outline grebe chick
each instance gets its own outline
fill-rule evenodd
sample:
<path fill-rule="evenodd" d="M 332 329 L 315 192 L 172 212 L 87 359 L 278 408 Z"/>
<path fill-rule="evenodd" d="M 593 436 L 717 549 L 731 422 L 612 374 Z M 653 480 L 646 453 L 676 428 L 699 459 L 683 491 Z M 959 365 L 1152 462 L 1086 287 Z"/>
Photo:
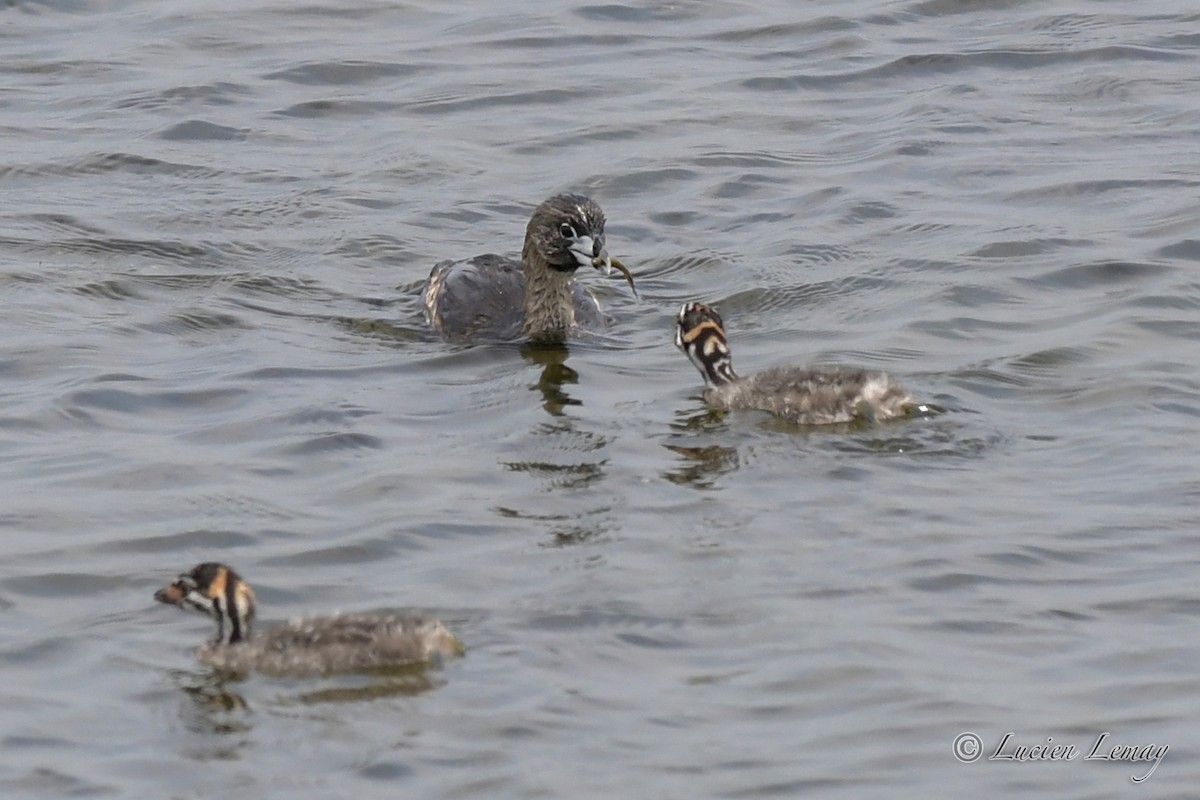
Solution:
<path fill-rule="evenodd" d="M 930 407 L 918 404 L 907 390 L 883 373 L 860 370 L 815 370 L 792 367 L 777 367 L 744 377 L 735 374 L 722 318 L 714 309 L 701 303 L 694 302 L 683 305 L 678 315 L 674 342 L 700 371 L 709 385 L 704 392 L 705 403 L 720 410 L 762 410 L 799 425 L 821 425 L 865 421 L 870 422 L 925 413 Z"/>
<path fill-rule="evenodd" d="M 610 258 L 605 245 L 605 214 L 593 200 L 577 194 L 559 194 L 544 201 L 534 211 L 528 224 L 520 261 L 493 254 L 480 255 L 465 261 L 442 261 L 433 268 L 422 294 L 428 323 L 447 339 L 463 341 L 482 337 L 509 341 L 524 337 L 536 343 L 562 343 L 577 327 L 598 332 L 606 327 L 606 319 L 596 298 L 572 279 L 577 268 L 591 266 L 610 274 L 615 267 L 633 284 L 627 268 Z"/>
<path fill-rule="evenodd" d="M 360 671 L 428 662 L 440 656 L 462 655 L 463 645 L 436 619 L 413 616 L 395 616 L 361 613 L 297 619 L 259 635 L 250 635 L 255 613 L 255 596 L 251 587 L 231 568 L 221 563 L 205 562 L 178 576 L 175 581 L 154 593 L 155 601 L 197 611 L 217 620 L 217 637 L 197 651 L 199 661 L 226 672 L 245 673 L 256 671 L 275 676 L 298 676 Z"/>

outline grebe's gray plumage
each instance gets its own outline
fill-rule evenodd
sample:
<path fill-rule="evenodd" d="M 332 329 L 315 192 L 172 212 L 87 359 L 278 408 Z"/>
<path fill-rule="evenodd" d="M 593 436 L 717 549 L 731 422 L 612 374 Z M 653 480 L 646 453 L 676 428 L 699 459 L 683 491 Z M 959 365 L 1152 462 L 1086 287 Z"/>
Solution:
<path fill-rule="evenodd" d="M 562 343 L 575 328 L 596 331 L 606 328 L 606 319 L 596 298 L 572 279 L 577 268 L 589 265 L 609 274 L 615 266 L 606 249 L 604 213 L 592 199 L 576 194 L 559 194 L 538 205 L 528 223 L 520 261 L 490 253 L 464 261 L 444 261 L 434 266 L 423 293 L 423 302 L 430 325 L 448 339 L 463 341 L 479 338 L 506 340 L 525 338 L 537 343 Z"/>
<path fill-rule="evenodd" d="M 255 596 L 253 590 L 233 569 L 221 563 L 205 562 L 178 576 L 174 582 L 154 593 L 155 601 L 197 611 L 216 620 L 218 628 L 216 639 L 200 648 L 196 655 L 201 662 L 222 670 L 237 673 L 256 671 L 271 675 L 298 676 L 357 671 L 424 663 L 442 656 L 462 655 L 462 645 L 437 619 L 408 615 L 344 614 L 295 620 L 261 634 L 252 635 L 251 628 L 255 614 Z"/>
<path fill-rule="evenodd" d="M 714 309 L 701 303 L 688 303 L 681 308 L 677 320 L 674 344 L 685 352 L 709 384 L 704 391 L 704 400 L 712 407 L 723 410 L 763 410 L 800 425 L 818 425 L 883 420 L 923 413 L 929 408 L 918 404 L 907 390 L 883 373 L 863 370 L 844 370 L 839 368 L 816 370 L 781 366 L 741 378 L 734 370 L 722 319 Z"/>

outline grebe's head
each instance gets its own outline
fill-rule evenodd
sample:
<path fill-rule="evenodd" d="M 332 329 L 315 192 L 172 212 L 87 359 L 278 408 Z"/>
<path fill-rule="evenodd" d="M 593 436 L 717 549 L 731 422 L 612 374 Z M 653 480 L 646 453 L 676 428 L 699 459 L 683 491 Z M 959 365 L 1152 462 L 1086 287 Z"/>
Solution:
<path fill-rule="evenodd" d="M 232 568 L 220 563 L 206 562 L 198 565 L 188 572 L 180 574 L 173 582 L 155 593 L 154 599 L 159 602 L 197 611 L 216 620 L 218 628 L 216 642 L 233 644 L 248 637 L 255 613 L 255 596 L 253 590 Z"/>
<path fill-rule="evenodd" d="M 569 274 L 582 266 L 592 266 L 609 275 L 613 268 L 605 243 L 605 216 L 600 207 L 590 198 L 575 194 L 560 194 L 546 200 L 535 209 L 527 227 L 525 245 L 525 256 L 538 255 L 551 270 Z"/>
<path fill-rule="evenodd" d="M 736 380 L 737 376 L 733 369 L 731 356 L 722 319 L 715 309 L 698 302 L 683 304 L 678 314 L 674 342 L 688 357 L 709 383 L 718 386 Z"/>

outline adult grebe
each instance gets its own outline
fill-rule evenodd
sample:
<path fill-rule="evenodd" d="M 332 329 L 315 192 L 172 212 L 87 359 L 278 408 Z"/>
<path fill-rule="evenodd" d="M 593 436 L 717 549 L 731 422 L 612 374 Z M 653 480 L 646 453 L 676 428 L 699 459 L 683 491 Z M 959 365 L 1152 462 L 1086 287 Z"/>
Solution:
<path fill-rule="evenodd" d="M 559 194 L 544 201 L 534 211 L 528 224 L 520 261 L 490 253 L 462 261 L 443 261 L 434 267 L 423 291 L 423 301 L 429 325 L 450 340 L 469 341 L 478 338 L 505 340 L 524 338 L 536 343 L 561 343 L 576 329 L 599 331 L 606 327 L 606 319 L 596 298 L 572 279 L 579 267 L 593 266 L 609 275 L 614 268 L 622 272 L 632 285 L 632 279 L 624 265 L 610 257 L 605 246 L 605 214 L 592 199 L 576 194 Z"/>

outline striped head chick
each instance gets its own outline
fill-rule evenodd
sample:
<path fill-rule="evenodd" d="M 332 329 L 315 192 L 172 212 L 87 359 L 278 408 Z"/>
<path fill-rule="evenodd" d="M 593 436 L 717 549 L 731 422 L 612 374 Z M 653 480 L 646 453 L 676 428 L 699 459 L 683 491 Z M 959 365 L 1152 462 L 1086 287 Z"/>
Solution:
<path fill-rule="evenodd" d="M 934 407 L 917 404 L 905 388 L 882 372 L 835 367 L 814 369 L 791 366 L 779 366 L 743 376 L 734 372 L 722 318 L 712 307 L 694 302 L 683 305 L 678 315 L 674 344 L 686 353 L 708 383 L 703 393 L 705 402 L 711 407 L 723 411 L 757 410 L 767 412 L 791 423 L 807 426 L 874 422 L 934 413 Z"/>
<path fill-rule="evenodd" d="M 154 594 L 155 601 L 194 610 L 217 620 L 217 637 L 197 650 L 197 660 L 224 673 L 243 675 L 254 671 L 275 676 L 310 676 L 343 672 L 357 672 L 439 662 L 442 657 L 463 655 L 463 645 L 438 619 L 418 614 L 338 613 L 330 615 L 299 618 L 250 635 L 256 607 L 254 591 L 232 568 L 222 563 L 205 562 L 178 576 L 174 581 Z"/>
<path fill-rule="evenodd" d="M 691 302 L 683 305 L 678 314 L 674 342 L 688 357 L 710 385 L 717 387 L 735 382 L 739 379 L 732 366 L 732 360 L 722 319 L 715 309 L 698 302 Z"/>
<path fill-rule="evenodd" d="M 245 641 L 249 636 L 255 615 L 256 599 L 252 588 L 229 565 L 213 562 L 205 562 L 180 575 L 171 583 L 155 593 L 154 599 L 159 602 L 197 611 L 216 620 L 218 632 L 212 644 L 233 644 Z"/>

